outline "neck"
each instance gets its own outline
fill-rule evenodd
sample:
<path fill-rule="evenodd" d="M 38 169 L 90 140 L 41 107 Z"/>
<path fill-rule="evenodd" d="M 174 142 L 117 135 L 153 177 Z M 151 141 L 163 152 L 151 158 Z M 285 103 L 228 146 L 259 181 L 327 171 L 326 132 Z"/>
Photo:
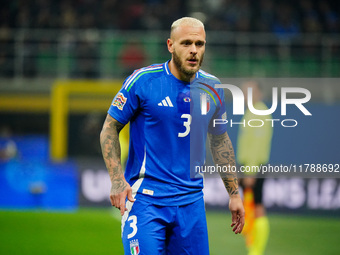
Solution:
<path fill-rule="evenodd" d="M 169 68 L 171 73 L 178 79 L 185 82 L 189 82 L 191 81 L 195 78 L 195 74 L 191 75 L 188 75 L 184 73 L 180 70 L 178 69 L 173 60 L 172 58 L 169 62 Z"/>

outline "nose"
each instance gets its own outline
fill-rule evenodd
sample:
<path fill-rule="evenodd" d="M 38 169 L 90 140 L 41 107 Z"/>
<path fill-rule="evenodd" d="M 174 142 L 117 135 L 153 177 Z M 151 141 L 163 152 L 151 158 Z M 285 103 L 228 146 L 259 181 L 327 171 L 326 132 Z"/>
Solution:
<path fill-rule="evenodd" d="M 197 53 L 197 48 L 195 44 L 192 44 L 191 48 L 190 49 L 190 54 L 194 55 L 194 57 Z"/>

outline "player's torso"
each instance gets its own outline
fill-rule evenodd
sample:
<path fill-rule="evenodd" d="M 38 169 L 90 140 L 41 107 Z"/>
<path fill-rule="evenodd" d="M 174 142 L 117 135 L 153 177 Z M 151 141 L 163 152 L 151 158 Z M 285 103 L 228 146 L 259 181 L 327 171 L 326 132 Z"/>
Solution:
<path fill-rule="evenodd" d="M 165 134 L 177 137 L 179 143 L 184 138 L 190 136 L 192 128 L 206 130 L 215 112 L 218 101 L 216 95 L 210 96 L 214 93 L 205 85 L 207 81 L 200 79 L 196 79 L 191 83 L 180 82 L 171 76 L 162 76 L 149 82 L 138 91 L 140 99 L 140 113 L 145 119 L 145 131 L 157 132 L 154 135 Z M 163 137 L 158 137 L 160 141 Z M 209 86 L 213 86 L 211 83 Z"/>

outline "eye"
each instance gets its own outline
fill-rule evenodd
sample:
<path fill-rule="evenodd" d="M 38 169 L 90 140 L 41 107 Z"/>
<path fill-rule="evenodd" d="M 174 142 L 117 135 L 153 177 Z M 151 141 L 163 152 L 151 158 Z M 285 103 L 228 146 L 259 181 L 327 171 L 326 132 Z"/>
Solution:
<path fill-rule="evenodd" d="M 191 41 L 187 40 L 186 40 L 181 43 L 185 46 L 189 46 L 193 43 Z"/>
<path fill-rule="evenodd" d="M 204 46 L 204 42 L 202 41 L 200 41 L 196 43 L 196 46 L 200 47 Z"/>

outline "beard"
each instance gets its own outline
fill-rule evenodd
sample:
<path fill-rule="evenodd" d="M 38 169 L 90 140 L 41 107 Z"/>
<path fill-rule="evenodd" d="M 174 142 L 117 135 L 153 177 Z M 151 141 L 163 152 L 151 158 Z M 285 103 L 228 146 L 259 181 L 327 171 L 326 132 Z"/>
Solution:
<path fill-rule="evenodd" d="M 204 55 L 199 59 L 198 66 L 194 69 L 188 69 L 185 67 L 183 62 L 177 54 L 175 50 L 174 49 L 173 56 L 174 63 L 178 70 L 186 76 L 190 77 L 194 75 L 200 68 L 202 64 Z"/>

